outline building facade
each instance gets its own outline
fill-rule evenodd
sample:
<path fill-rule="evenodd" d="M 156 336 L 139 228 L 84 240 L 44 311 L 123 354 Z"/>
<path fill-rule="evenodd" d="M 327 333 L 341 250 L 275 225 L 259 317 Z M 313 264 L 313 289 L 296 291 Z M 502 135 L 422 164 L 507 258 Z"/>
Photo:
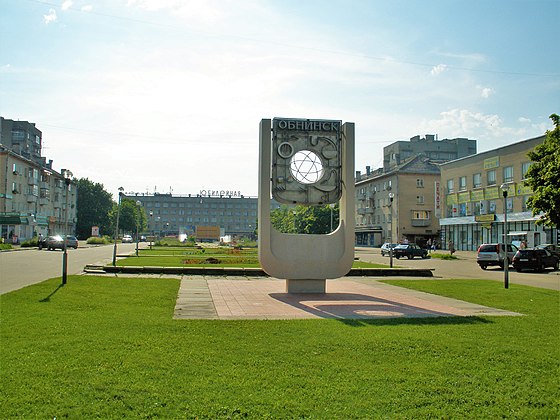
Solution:
<path fill-rule="evenodd" d="M 71 234 L 75 231 L 77 190 L 75 183 L 70 179 L 68 183 L 65 178 L 66 170 L 57 171 L 52 168 L 52 160 L 47 161 L 41 154 L 42 146 L 42 133 L 31 123 L 24 121 L 14 121 L 0 117 L 0 235 L 4 241 L 16 243 L 27 240 L 39 234 L 46 236 L 52 234 Z"/>
<path fill-rule="evenodd" d="M 415 156 L 388 171 L 381 169 L 373 172 L 367 171 L 365 175 L 356 174 L 356 244 L 362 246 L 379 246 L 386 242 L 409 242 L 424 245 L 430 240 L 437 239 L 439 226 L 435 211 L 436 193 L 436 187 L 440 177 L 439 166 L 423 156 Z"/>
<path fill-rule="evenodd" d="M 534 245 L 541 243 L 558 243 L 558 228 L 548 228 L 534 224 L 539 216 L 533 216 L 531 211 L 527 206 L 527 200 L 532 194 L 531 189 L 524 185 L 523 181 L 531 163 L 527 153 L 543 142 L 546 136 L 541 136 L 446 163 L 441 165 L 441 182 L 445 205 L 444 212 L 440 220 L 441 230 L 440 241 L 448 247 L 451 240 L 457 250 L 476 250 L 481 243 L 504 242 L 505 207 L 507 210 L 507 221 L 508 242 L 516 242 L 535 236 L 537 241 Z M 507 189 L 507 197 L 503 198 L 502 185 Z"/>
<path fill-rule="evenodd" d="M 199 227 L 205 227 L 220 226 L 221 236 L 229 235 L 233 237 L 252 237 L 256 229 L 257 217 L 257 197 L 246 197 L 236 192 L 226 195 L 214 194 L 204 192 L 203 194 L 183 195 L 161 194 L 127 194 L 123 196 L 136 201 L 140 201 L 148 217 L 148 233 L 159 236 L 187 234 L 194 235 Z"/>
<path fill-rule="evenodd" d="M 367 165 L 366 174 L 356 171 L 356 244 L 363 246 L 379 246 L 386 242 L 414 242 L 424 246 L 428 241 L 439 241 L 439 219 L 442 209 L 440 190 L 440 163 L 477 153 L 477 141 L 463 138 L 437 140 L 437 135 L 427 135 L 423 138 L 416 136 L 407 141 L 398 141 L 383 148 L 383 167 L 373 171 Z"/>

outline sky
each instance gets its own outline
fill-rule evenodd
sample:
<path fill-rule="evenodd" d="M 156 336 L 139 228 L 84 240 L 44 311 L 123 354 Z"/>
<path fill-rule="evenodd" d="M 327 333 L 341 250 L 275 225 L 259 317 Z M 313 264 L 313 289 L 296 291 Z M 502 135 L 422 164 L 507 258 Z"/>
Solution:
<path fill-rule="evenodd" d="M 245 196 L 258 195 L 258 140 L 260 119 L 279 117 L 339 120 L 356 123 L 356 170 L 382 167 L 383 146 L 418 135 L 436 134 L 439 139 L 463 137 L 477 140 L 479 153 L 543 134 L 553 127 L 548 115 L 560 112 L 560 0 L 209 0 L 0 0 L 0 114 L 4 118 L 34 122 L 43 134 L 43 156 L 54 160 L 54 169 L 69 168 L 76 177 L 102 184 L 115 198 L 121 185 L 127 193 L 150 193 L 197 194 L 202 190 L 238 191 Z"/>

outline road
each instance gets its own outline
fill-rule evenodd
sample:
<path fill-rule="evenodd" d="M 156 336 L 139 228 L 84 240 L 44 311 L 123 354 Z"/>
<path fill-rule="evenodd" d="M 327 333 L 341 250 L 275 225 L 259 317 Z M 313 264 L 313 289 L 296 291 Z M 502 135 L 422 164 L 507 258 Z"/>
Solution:
<path fill-rule="evenodd" d="M 0 294 L 8 292 L 55 277 L 61 277 L 62 265 L 62 250 L 52 251 L 32 249 L 0 253 Z M 394 259 L 394 266 L 409 267 L 432 268 L 436 278 L 485 279 L 504 282 L 504 271 L 498 268 L 489 268 L 483 272 L 476 263 L 476 253 L 457 251 L 458 260 L 424 259 Z M 83 247 L 68 250 L 68 274 L 78 274 L 82 272 L 86 264 L 111 263 L 114 245 Z M 545 273 L 537 273 L 527 272 L 519 273 L 510 270 L 509 279 L 511 284 L 520 284 L 556 290 L 560 290 L 560 271 L 549 271 Z M 362 261 L 389 264 L 389 257 L 381 257 L 379 248 L 364 248 L 358 247 L 355 254 Z M 134 252 L 135 244 L 118 244 L 118 254 L 125 254 Z"/>
<path fill-rule="evenodd" d="M 60 250 L 50 251 L 34 249 L 0 252 L 0 294 L 8 292 L 55 277 L 62 277 L 62 257 L 64 253 Z M 68 275 L 81 273 L 86 264 L 104 263 L 106 264 L 112 262 L 113 245 L 86 247 L 81 245 L 78 249 L 68 249 L 68 262 L 67 271 Z M 118 254 L 124 254 L 134 252 L 136 244 L 118 244 Z"/>
<path fill-rule="evenodd" d="M 494 268 L 490 267 L 486 270 L 482 270 L 476 262 L 476 252 L 459 251 L 455 254 L 458 260 L 443 260 L 436 258 L 423 259 L 417 258 L 412 260 L 404 259 L 394 259 L 392 264 L 396 267 L 407 267 L 430 268 L 434 269 L 433 273 L 436 278 L 484 279 L 504 282 L 504 271 L 498 267 Z M 538 273 L 526 271 L 518 273 L 510 266 L 509 275 L 509 284 L 520 284 L 556 290 L 560 290 L 560 271 L 556 271 L 548 270 L 544 273 Z M 389 265 L 390 259 L 388 256 L 382 257 L 380 253 L 380 248 L 373 248 L 357 247 L 355 254 L 362 261 L 385 264 Z M 448 251 L 437 251 L 440 253 L 444 253 Z"/>

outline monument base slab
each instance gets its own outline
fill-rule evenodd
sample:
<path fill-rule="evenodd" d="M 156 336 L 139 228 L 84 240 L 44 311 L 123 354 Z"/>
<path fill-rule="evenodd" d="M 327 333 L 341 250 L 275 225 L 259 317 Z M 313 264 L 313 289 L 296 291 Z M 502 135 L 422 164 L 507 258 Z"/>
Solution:
<path fill-rule="evenodd" d="M 286 293 L 319 293 L 323 294 L 326 293 L 326 279 L 286 279 Z"/>

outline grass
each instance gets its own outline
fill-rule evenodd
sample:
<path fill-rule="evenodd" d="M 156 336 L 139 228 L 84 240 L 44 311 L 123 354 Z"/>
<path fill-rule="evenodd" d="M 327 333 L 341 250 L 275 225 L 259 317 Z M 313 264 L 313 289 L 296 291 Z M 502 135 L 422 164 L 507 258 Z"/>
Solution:
<path fill-rule="evenodd" d="M 168 267 L 198 266 L 217 267 L 245 267 L 256 268 L 260 267 L 257 253 L 257 249 L 210 248 L 205 248 L 199 249 L 195 248 L 165 247 L 153 247 L 153 249 L 144 249 L 139 251 L 139 257 L 133 256 L 117 260 L 117 266 L 145 266 Z M 354 261 L 353 268 L 386 268 L 387 265 L 358 261 Z"/>
<path fill-rule="evenodd" d="M 392 283 L 448 295 L 526 314 L 522 317 L 493 317 L 402 319 L 367 321 L 322 320 L 276 321 L 234 321 L 172 320 L 172 316 L 179 283 L 174 279 L 140 279 L 70 276 L 67 285 L 61 288 L 57 278 L 1 296 L 1 375 L 0 410 L 4 418 L 274 418 L 534 418 L 559 418 L 559 294 L 555 291 L 513 285 L 507 292 L 495 281 L 413 281 Z"/>

